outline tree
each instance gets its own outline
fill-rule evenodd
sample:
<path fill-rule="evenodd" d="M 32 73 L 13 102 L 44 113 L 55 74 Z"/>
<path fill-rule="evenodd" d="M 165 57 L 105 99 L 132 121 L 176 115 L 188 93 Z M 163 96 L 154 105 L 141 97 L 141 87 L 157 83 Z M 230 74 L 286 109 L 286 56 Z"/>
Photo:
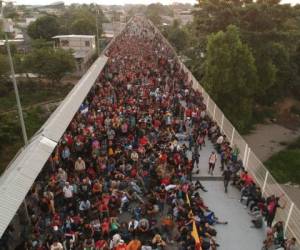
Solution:
<path fill-rule="evenodd" d="M 25 66 L 29 72 L 35 73 L 40 75 L 54 82 L 59 82 L 66 73 L 71 72 L 75 69 L 75 60 L 72 55 L 70 51 L 65 51 L 61 49 L 42 48 L 34 50 L 29 54 L 25 58 Z"/>
<path fill-rule="evenodd" d="M 31 47 L 34 49 L 38 49 L 47 47 L 49 48 L 53 48 L 53 41 L 48 41 L 44 39 L 34 39 L 36 40 L 32 40 L 31 43 Z"/>
<path fill-rule="evenodd" d="M 10 91 L 12 87 L 9 77 L 10 70 L 7 56 L 0 53 L 0 97 L 6 96 Z"/>
<path fill-rule="evenodd" d="M 27 31 L 29 36 L 34 39 L 41 39 L 50 40 L 53 36 L 58 35 L 60 27 L 57 17 L 49 15 L 45 16 L 43 16 L 39 18 L 28 26 Z"/>
<path fill-rule="evenodd" d="M 8 58 L 5 55 L 1 54 L 0 55 L 0 76 L 1 78 L 8 74 L 9 70 Z"/>
<path fill-rule="evenodd" d="M 158 27 L 162 25 L 162 19 L 160 15 L 158 13 L 154 12 L 149 12 L 147 15 L 147 17 L 154 25 Z"/>
<path fill-rule="evenodd" d="M 107 19 L 99 6 L 91 4 L 92 5 L 79 5 L 81 6 L 72 5 L 59 17 L 60 29 L 61 34 L 73 34 L 71 33 L 80 34 L 96 34 L 96 15 L 97 17 L 97 24 L 99 31 L 100 36 L 102 32 L 102 23 L 107 21 Z"/>
<path fill-rule="evenodd" d="M 165 6 L 159 3 L 154 3 L 156 4 L 151 4 L 147 6 L 145 13 L 147 17 L 148 18 L 152 21 L 154 25 L 159 26 L 161 26 L 162 22 L 162 20 L 161 16 L 165 15 L 166 16 L 174 16 L 173 10 L 168 6 Z"/>
<path fill-rule="evenodd" d="M 72 34 L 85 35 L 91 35 L 96 33 L 96 26 L 94 21 L 93 23 L 91 19 L 83 18 L 82 18 L 77 20 L 76 20 L 72 23 L 71 28 L 71 32 Z"/>
<path fill-rule="evenodd" d="M 166 37 L 171 44 L 175 47 L 178 52 L 182 51 L 188 47 L 188 43 L 189 41 L 188 37 L 188 33 L 185 29 L 180 27 L 180 24 L 178 20 L 174 20 L 173 24 L 170 26 L 166 26 L 163 31 L 164 36 Z"/>
<path fill-rule="evenodd" d="M 207 52 L 205 64 L 205 68 L 204 85 L 207 91 L 211 94 L 213 98 L 223 111 L 236 126 L 241 131 L 248 129 L 252 118 L 252 113 L 253 97 L 257 90 L 257 72 L 254 58 L 248 46 L 241 41 L 239 32 L 236 26 L 230 25 L 226 30 L 226 32 L 220 31 L 218 33 L 210 35 L 208 39 Z"/>

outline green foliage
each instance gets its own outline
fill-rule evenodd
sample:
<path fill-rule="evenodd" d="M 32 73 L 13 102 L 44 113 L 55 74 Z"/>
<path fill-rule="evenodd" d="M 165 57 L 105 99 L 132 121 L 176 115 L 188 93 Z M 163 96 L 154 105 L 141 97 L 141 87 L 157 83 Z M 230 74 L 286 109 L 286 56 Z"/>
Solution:
<path fill-rule="evenodd" d="M 13 157 L 17 152 L 23 145 L 23 140 L 18 116 L 16 112 L 11 112 L 13 113 L 0 114 L 0 155 L 1 162 L 0 160 L 0 173 L 2 172 Z M 24 112 L 24 118 L 26 126 L 27 132 L 29 138 L 39 129 L 49 115 L 41 108 L 33 108 Z"/>
<path fill-rule="evenodd" d="M 147 18 L 157 27 L 161 26 L 162 24 L 162 19 L 160 15 L 156 12 L 150 12 L 148 13 L 147 14 Z"/>
<path fill-rule="evenodd" d="M 31 80 L 19 80 L 18 84 L 21 102 L 23 107 L 25 123 L 28 135 L 30 137 L 38 130 L 51 112 L 48 112 L 40 107 L 31 106 L 43 102 L 60 99 L 66 96 L 72 87 L 72 85 L 54 86 L 50 86 L 39 81 L 35 81 Z M 5 82 L 5 86 L 7 87 L 7 91 L 4 95 L 0 89 L 0 174 L 1 173 L 13 157 L 22 146 L 23 144 L 23 140 L 19 123 L 19 119 L 16 110 L 16 104 L 15 97 L 11 82 Z M 0 83 L 0 88 L 3 86 L 3 82 Z"/>
<path fill-rule="evenodd" d="M 145 11 L 145 15 L 152 21 L 154 25 L 159 26 L 161 26 L 162 22 L 162 20 L 161 16 L 174 16 L 173 10 L 168 6 L 163 5 L 159 3 L 156 3 L 148 5 Z"/>
<path fill-rule="evenodd" d="M 60 29 L 61 34 L 80 34 L 85 35 L 92 34 L 96 34 L 96 22 L 98 27 L 100 36 L 102 32 L 102 23 L 108 21 L 104 15 L 100 7 L 96 5 L 82 5 L 78 6 L 72 5 L 59 17 Z M 97 22 L 95 21 L 97 16 Z"/>
<path fill-rule="evenodd" d="M 107 21 L 107 20 L 99 6 L 91 4 L 92 5 L 72 5 L 65 10 L 59 17 L 46 15 L 39 18 L 34 22 L 29 25 L 28 29 L 28 33 L 32 39 L 40 39 L 51 40 L 51 36 L 52 37 L 60 33 L 65 35 L 70 34 L 78 34 L 85 35 L 96 34 L 96 22 L 101 36 L 102 30 L 102 23 Z M 97 17 L 97 22 L 96 21 L 96 15 Z"/>
<path fill-rule="evenodd" d="M 161 3 L 154 3 L 149 5 L 148 5 L 146 9 L 146 15 L 148 15 L 150 13 L 155 13 L 161 16 L 162 15 L 169 16 L 173 17 L 174 16 L 174 12 L 173 11 L 169 6 L 160 4 Z"/>
<path fill-rule="evenodd" d="M 48 41 L 44 39 L 34 39 L 36 40 L 32 40 L 31 43 L 31 47 L 34 49 L 49 48 L 53 47 L 53 41 Z"/>
<path fill-rule="evenodd" d="M 0 79 L 4 77 L 8 74 L 9 70 L 9 68 L 8 59 L 6 55 L 0 54 Z"/>
<path fill-rule="evenodd" d="M 207 91 L 213 96 L 215 100 L 230 120 L 232 120 L 239 130 L 243 131 L 249 127 L 252 117 L 252 110 L 253 102 L 251 97 L 254 96 L 257 89 L 257 72 L 253 55 L 247 45 L 241 42 L 238 29 L 235 26 L 229 25 L 226 32 L 221 31 L 215 34 L 210 35 L 208 39 L 207 52 L 205 66 L 205 70 L 204 85 Z"/>
<path fill-rule="evenodd" d="M 76 20 L 72 23 L 72 24 L 70 28 L 72 34 L 85 35 L 90 35 L 95 34 L 96 27 L 94 21 L 93 23 L 91 19 L 84 18 Z"/>
<path fill-rule="evenodd" d="M 21 102 L 23 107 L 25 108 L 31 105 L 38 103 L 59 99 L 65 96 L 70 90 L 72 86 L 66 85 L 57 87 L 57 85 L 54 86 L 47 84 L 31 79 L 18 79 L 18 86 L 20 97 Z M 0 86 L 6 89 L 4 94 L 1 90 L 0 93 L 0 113 L 16 108 L 16 101 L 12 83 L 11 81 L 2 81 Z"/>
<path fill-rule="evenodd" d="M 58 18 L 54 16 L 48 15 L 39 18 L 34 22 L 33 22 L 28 26 L 27 31 L 29 36 L 34 39 L 41 39 L 50 40 L 53 36 L 58 35 L 59 31 L 59 25 Z"/>
<path fill-rule="evenodd" d="M 268 160 L 265 163 L 265 164 L 277 181 L 281 183 L 291 182 L 293 183 L 300 184 L 300 170 L 299 172 L 300 164 L 300 146 L 299 139 L 297 142 L 293 144 L 294 145 L 285 150 L 281 151 L 273 156 Z"/>
<path fill-rule="evenodd" d="M 5 39 L 5 34 L 3 30 L 3 22 L 4 21 L 0 20 L 0 39 Z"/>
<path fill-rule="evenodd" d="M 49 79 L 54 82 L 59 82 L 60 80 L 66 73 L 71 72 L 75 69 L 75 60 L 72 55 L 71 52 L 60 49 L 44 48 L 34 50 L 29 54 L 25 57 L 25 61 L 24 63 L 26 68 L 29 72 L 38 74 Z"/>
<path fill-rule="evenodd" d="M 300 107 L 296 105 L 295 105 L 291 107 L 291 113 L 295 114 L 300 116 Z"/>
<path fill-rule="evenodd" d="M 15 7 L 11 5 L 6 5 L 8 6 L 5 6 L 3 11 L 5 18 L 16 19 L 20 16 L 19 15 L 17 12 Z"/>
<path fill-rule="evenodd" d="M 300 7 L 283 4 L 279 4 L 277 0 L 260 1 L 244 0 L 232 0 L 228 1 L 210 0 L 202 0 L 198 3 L 201 7 L 194 11 L 194 22 L 187 28 L 194 38 L 190 44 L 190 49 L 183 52 L 190 58 L 188 65 L 200 82 L 211 77 L 206 75 L 207 71 L 206 64 L 212 62 L 208 62 L 207 49 L 210 35 L 221 31 L 225 32 L 230 25 L 234 25 L 238 27 L 240 40 L 247 45 L 253 56 L 257 74 L 256 81 L 256 91 L 254 95 L 249 95 L 248 90 L 249 87 L 245 87 L 245 91 L 240 91 L 238 98 L 246 98 L 249 111 L 253 112 L 257 115 L 256 105 L 260 106 L 271 106 L 275 102 L 289 95 L 300 96 L 300 23 L 299 19 L 300 13 Z M 231 92 L 233 87 L 240 90 L 238 82 L 234 81 L 232 83 L 226 82 L 223 88 L 229 89 L 228 94 L 219 96 L 213 91 L 212 96 L 221 107 L 225 103 L 229 106 L 234 107 L 237 103 L 236 99 L 237 97 L 236 92 Z M 239 127 L 239 123 L 248 124 L 248 116 L 242 116 L 234 117 L 235 114 L 229 111 L 233 124 Z M 223 67 L 218 61 L 227 61 L 223 58 L 215 58 L 217 65 L 213 68 L 217 71 L 222 72 L 222 69 L 217 70 L 216 67 Z M 253 118 L 251 123 L 263 119 L 264 114 L 259 111 L 259 119 Z M 219 55 L 226 56 L 223 44 L 218 44 L 222 51 Z M 227 71 L 225 76 L 235 74 Z M 228 71 L 237 71 L 233 66 Z M 265 112 L 265 117 L 269 113 Z M 236 66 L 238 70 L 241 67 Z"/>
<path fill-rule="evenodd" d="M 163 30 L 163 34 L 168 40 L 176 49 L 178 52 L 185 50 L 188 46 L 189 38 L 188 40 L 189 35 L 187 30 L 183 28 L 180 27 L 180 24 L 178 20 L 175 20 L 171 26 L 165 26 Z"/>

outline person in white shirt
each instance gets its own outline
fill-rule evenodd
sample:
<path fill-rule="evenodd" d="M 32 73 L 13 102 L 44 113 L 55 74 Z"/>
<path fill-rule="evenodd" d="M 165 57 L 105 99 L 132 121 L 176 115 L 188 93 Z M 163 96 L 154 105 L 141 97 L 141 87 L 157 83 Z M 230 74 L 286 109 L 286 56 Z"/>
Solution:
<path fill-rule="evenodd" d="M 217 156 L 215 152 L 213 151 L 210 156 L 209 159 L 209 169 L 208 174 L 209 172 L 212 176 L 213 174 L 213 173 L 217 159 Z"/>
<path fill-rule="evenodd" d="M 58 169 L 57 179 L 61 186 L 62 187 L 67 180 L 67 176 L 68 177 L 66 172 L 61 168 Z"/>
<path fill-rule="evenodd" d="M 221 135 L 220 135 L 217 140 L 216 142 L 219 146 L 220 145 L 223 143 L 224 139 L 225 138 Z"/>
<path fill-rule="evenodd" d="M 73 186 L 70 185 L 69 182 L 66 182 L 64 187 L 63 188 L 64 197 L 67 199 L 71 199 L 73 196 L 74 190 Z"/>
<path fill-rule="evenodd" d="M 137 220 L 133 219 L 132 218 L 128 224 L 128 229 L 130 232 L 134 232 L 137 228 L 139 223 Z"/>
<path fill-rule="evenodd" d="M 50 245 L 50 250 L 64 250 L 63 245 L 59 242 L 56 240 L 56 242 L 55 240 L 51 246 Z"/>

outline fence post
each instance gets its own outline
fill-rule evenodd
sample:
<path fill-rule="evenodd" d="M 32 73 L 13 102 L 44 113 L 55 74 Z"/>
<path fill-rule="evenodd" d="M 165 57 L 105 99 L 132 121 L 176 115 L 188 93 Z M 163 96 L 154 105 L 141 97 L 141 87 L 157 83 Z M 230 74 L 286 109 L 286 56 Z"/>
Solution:
<path fill-rule="evenodd" d="M 210 97 L 207 93 L 207 100 L 206 107 L 209 114 L 209 107 L 208 109 L 209 105 L 209 101 Z M 210 113 L 210 115 L 211 115 L 211 114 Z"/>
<path fill-rule="evenodd" d="M 233 143 L 233 140 L 235 132 L 235 127 L 233 127 L 232 135 L 231 136 L 230 145 L 234 144 Z"/>
<path fill-rule="evenodd" d="M 248 145 L 247 143 L 244 151 L 243 162 L 244 167 L 246 162 L 248 150 Z"/>
<path fill-rule="evenodd" d="M 251 149 L 248 145 L 248 151 L 246 161 L 245 166 L 244 166 L 247 171 L 249 158 L 251 151 Z"/>
<path fill-rule="evenodd" d="M 268 176 L 269 176 L 269 172 L 267 170 L 264 181 L 262 188 L 262 194 L 264 195 L 265 190 L 267 182 Z"/>
<path fill-rule="evenodd" d="M 294 208 L 294 203 L 292 202 L 289 210 L 287 218 L 285 224 L 284 231 L 284 235 L 286 235 L 286 231 L 288 226 L 291 215 Z"/>
<path fill-rule="evenodd" d="M 215 119 L 215 114 L 216 108 L 216 104 L 214 105 L 213 116 L 213 122 Z"/>
<path fill-rule="evenodd" d="M 221 131 L 223 134 L 223 128 L 224 118 L 224 114 L 222 112 L 221 125 Z"/>

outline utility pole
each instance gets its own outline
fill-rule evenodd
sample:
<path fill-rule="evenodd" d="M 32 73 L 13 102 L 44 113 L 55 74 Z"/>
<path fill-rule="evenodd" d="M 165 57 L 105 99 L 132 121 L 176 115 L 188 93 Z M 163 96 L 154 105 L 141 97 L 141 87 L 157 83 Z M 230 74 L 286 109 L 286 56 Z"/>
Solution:
<path fill-rule="evenodd" d="M 11 32 L 9 23 L 3 18 L 3 9 L 2 0 L 0 3 L 1 11 L 0 10 L 1 15 L 0 18 L 1 20 L 2 18 L 4 27 L 5 39 L 6 46 L 9 62 L 11 72 L 11 76 L 14 89 L 16 98 L 18 113 L 19 118 L 21 126 L 24 143 L 25 147 L 26 147 L 28 143 L 28 139 L 24 120 L 21 103 L 20 100 L 19 93 L 16 80 L 14 67 L 9 43 L 8 38 L 8 33 L 10 33 Z M 30 218 L 26 202 L 26 197 L 23 201 L 23 204 L 28 222 L 30 225 Z"/>
<path fill-rule="evenodd" d="M 16 80 L 14 67 L 13 62 L 11 55 L 10 45 L 9 44 L 7 32 L 5 32 L 5 37 L 7 52 L 9 60 L 9 63 L 11 72 L 11 76 L 15 93 L 17 106 L 19 118 L 21 126 L 24 143 L 25 147 L 28 143 L 28 139 L 25 124 L 22 109 L 20 100 L 19 93 Z"/>
<path fill-rule="evenodd" d="M 100 44 L 99 37 L 99 33 L 98 20 L 99 10 L 97 7 L 96 14 L 96 37 L 97 35 L 96 39 L 97 53 L 98 56 L 100 56 Z"/>

